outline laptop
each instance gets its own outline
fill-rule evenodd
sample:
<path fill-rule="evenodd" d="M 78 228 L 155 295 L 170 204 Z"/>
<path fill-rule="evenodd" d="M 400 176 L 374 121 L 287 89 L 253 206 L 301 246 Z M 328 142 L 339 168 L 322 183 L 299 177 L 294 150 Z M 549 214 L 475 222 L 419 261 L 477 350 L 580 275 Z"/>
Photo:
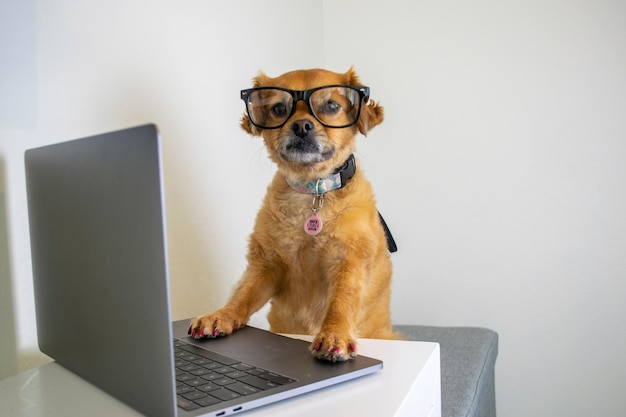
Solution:
<path fill-rule="evenodd" d="M 189 320 L 171 322 L 166 232 L 160 138 L 156 125 L 141 126 L 28 150 L 25 159 L 37 330 L 40 350 L 69 370 L 147 416 L 162 417 L 185 416 L 228 416 L 379 371 L 383 368 L 382 361 L 363 356 L 343 363 L 329 363 L 315 359 L 308 351 L 308 343 L 274 334 L 254 327 L 244 327 L 230 336 L 214 339 L 196 340 L 187 336 Z"/>

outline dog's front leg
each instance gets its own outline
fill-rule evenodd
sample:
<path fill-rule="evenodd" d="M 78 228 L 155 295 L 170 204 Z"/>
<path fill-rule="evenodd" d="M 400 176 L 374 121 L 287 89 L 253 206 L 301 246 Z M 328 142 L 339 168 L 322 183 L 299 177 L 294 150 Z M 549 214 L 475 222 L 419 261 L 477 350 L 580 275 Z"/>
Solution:
<path fill-rule="evenodd" d="M 361 269 L 345 265 L 340 273 L 336 274 L 333 282 L 328 309 L 320 331 L 314 339 L 310 346 L 311 353 L 317 358 L 334 362 L 347 360 L 357 356 L 357 346 L 353 333 L 358 315 L 361 297 L 361 285 L 363 278 Z"/>
<path fill-rule="evenodd" d="M 229 302 L 223 307 L 217 311 L 200 316 L 192 320 L 188 333 L 195 338 L 224 336 L 230 334 L 247 323 L 251 315 L 262 307 L 274 294 L 279 272 L 270 268 L 259 262 L 254 262 L 249 264 L 248 268 L 239 282 Z"/>

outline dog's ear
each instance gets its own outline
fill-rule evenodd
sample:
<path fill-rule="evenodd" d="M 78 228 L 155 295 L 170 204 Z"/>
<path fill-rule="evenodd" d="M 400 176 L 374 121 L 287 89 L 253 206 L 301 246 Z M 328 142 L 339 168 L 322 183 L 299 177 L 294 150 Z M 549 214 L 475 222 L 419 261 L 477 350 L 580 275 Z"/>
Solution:
<path fill-rule="evenodd" d="M 260 136 L 261 132 L 262 131 L 252 124 L 247 114 L 245 112 L 242 116 L 240 123 L 240 127 L 249 134 L 253 136 Z"/>
<path fill-rule="evenodd" d="M 370 99 L 367 103 L 363 103 L 357 126 L 360 132 L 365 136 L 367 136 L 367 134 L 371 129 L 379 124 L 383 121 L 384 117 L 384 111 L 383 107 L 373 100 Z"/>
<path fill-rule="evenodd" d="M 261 136 L 261 130 L 252 124 L 246 112 L 242 116 L 240 124 L 241 128 L 249 134 L 253 136 Z M 258 75 L 252 80 L 254 88 L 269 84 L 270 78 L 266 74 L 261 71 L 259 71 Z"/>
<path fill-rule="evenodd" d="M 383 107 L 373 100 L 370 99 L 363 104 L 357 124 L 360 133 L 366 136 L 369 131 L 370 130 L 382 122 L 384 118 L 384 111 Z M 345 74 L 347 82 L 350 85 L 362 86 L 363 85 L 360 80 L 353 67 L 351 67 Z"/>

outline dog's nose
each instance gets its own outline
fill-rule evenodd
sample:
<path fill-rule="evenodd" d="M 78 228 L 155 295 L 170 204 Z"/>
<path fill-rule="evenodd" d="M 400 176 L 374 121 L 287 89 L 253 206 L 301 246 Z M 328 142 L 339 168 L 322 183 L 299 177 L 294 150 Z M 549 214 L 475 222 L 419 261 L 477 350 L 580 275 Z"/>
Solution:
<path fill-rule="evenodd" d="M 314 130 L 314 123 L 307 119 L 300 119 L 293 122 L 291 126 L 293 133 L 299 137 L 303 138 L 307 136 L 310 132 Z"/>

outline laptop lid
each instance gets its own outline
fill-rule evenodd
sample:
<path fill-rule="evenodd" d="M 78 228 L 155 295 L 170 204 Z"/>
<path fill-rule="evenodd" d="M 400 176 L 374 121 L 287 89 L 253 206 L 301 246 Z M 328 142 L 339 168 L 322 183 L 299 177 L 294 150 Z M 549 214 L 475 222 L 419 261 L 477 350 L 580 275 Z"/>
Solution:
<path fill-rule="evenodd" d="M 25 154 L 27 191 L 37 330 L 40 350 L 71 371 L 149 416 L 171 417 L 176 415 L 166 247 L 160 162 L 160 146 L 156 126 L 148 125 L 29 150 Z"/>
<path fill-rule="evenodd" d="M 40 349 L 68 369 L 146 415 L 160 417 L 210 415 L 228 415 L 328 386 L 380 370 L 382 362 L 364 356 L 342 363 L 332 364 L 317 360 L 307 351 L 308 343 L 248 327 L 228 337 L 208 340 L 197 340 L 187 337 L 188 319 L 170 323 L 166 234 L 159 134 L 155 125 L 147 125 L 25 151 L 25 160 L 37 326 Z M 188 412 L 176 407 L 173 338 L 234 358 L 238 361 L 284 375 L 294 382 L 262 392 L 248 395 L 220 404 Z"/>

